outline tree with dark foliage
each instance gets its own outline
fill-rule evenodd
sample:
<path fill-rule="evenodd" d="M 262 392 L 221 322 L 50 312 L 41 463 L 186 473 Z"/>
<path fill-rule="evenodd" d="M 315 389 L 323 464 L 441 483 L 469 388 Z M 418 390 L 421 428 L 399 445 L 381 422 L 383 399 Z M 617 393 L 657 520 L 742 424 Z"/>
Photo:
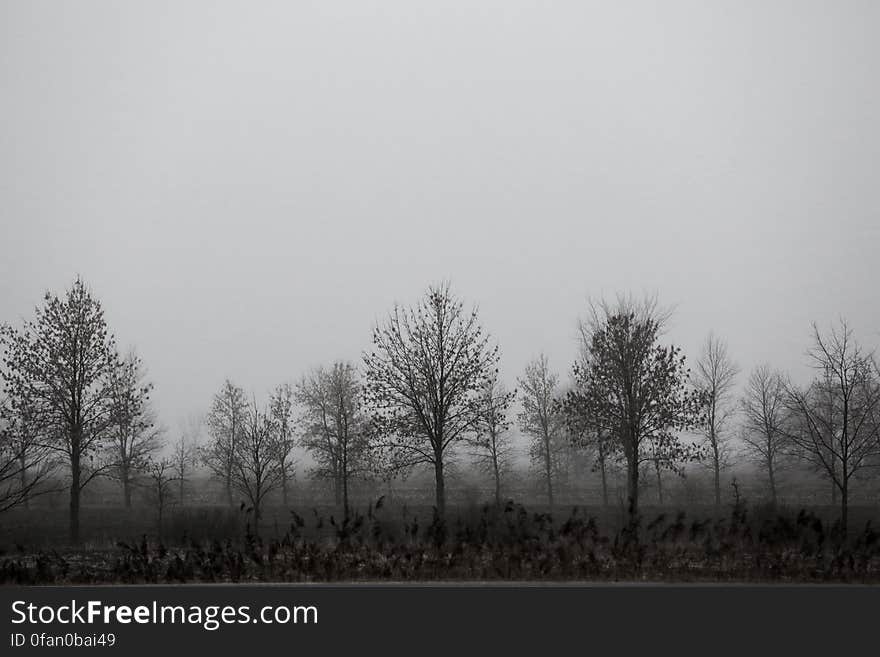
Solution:
<path fill-rule="evenodd" d="M 21 331 L 6 325 L 0 328 L 0 337 L 4 350 L 2 377 L 13 415 L 28 409 L 39 419 L 39 424 L 51 447 L 62 455 L 70 467 L 70 494 L 69 517 L 71 543 L 79 543 L 80 494 L 83 488 L 109 466 L 96 461 L 108 429 L 115 422 L 113 398 L 114 376 L 121 366 L 113 336 L 109 333 L 102 306 L 81 279 L 77 278 L 64 297 L 47 292 L 34 320 L 25 322 Z"/>
<path fill-rule="evenodd" d="M 610 437 L 609 446 L 624 457 L 627 469 L 629 511 L 633 518 L 637 515 L 639 494 L 639 470 L 642 463 L 659 462 L 663 467 L 680 472 L 680 463 L 701 457 L 700 451 L 680 438 L 679 432 L 696 428 L 703 419 L 704 395 L 689 386 L 689 371 L 679 347 L 659 345 L 662 328 L 667 315 L 659 311 L 654 299 L 639 303 L 621 297 L 615 306 L 604 303 L 592 306 L 592 317 L 582 328 L 586 346 L 583 360 L 574 366 L 575 387 L 568 393 L 566 404 L 591 420 L 593 426 Z"/>
<path fill-rule="evenodd" d="M 384 323 L 373 331 L 373 350 L 364 355 L 367 382 L 364 396 L 371 411 L 376 451 L 383 455 L 387 467 L 392 470 L 423 464 L 433 467 L 435 478 L 436 509 L 441 518 L 445 512 L 445 465 L 451 448 L 472 430 L 480 415 L 480 393 L 497 372 L 499 349 L 489 344 L 489 337 L 479 324 L 477 310 L 465 311 L 463 303 L 452 295 L 448 284 L 432 287 L 418 305 L 407 309 L 396 306 Z"/>
<path fill-rule="evenodd" d="M 290 483 L 294 476 L 294 465 L 292 451 L 295 443 L 292 414 L 294 392 L 292 387 L 285 383 L 276 387 L 269 400 L 269 411 L 277 433 L 277 456 L 280 475 L 280 486 L 282 494 L 282 502 L 286 507 L 289 502 L 289 493 Z"/>

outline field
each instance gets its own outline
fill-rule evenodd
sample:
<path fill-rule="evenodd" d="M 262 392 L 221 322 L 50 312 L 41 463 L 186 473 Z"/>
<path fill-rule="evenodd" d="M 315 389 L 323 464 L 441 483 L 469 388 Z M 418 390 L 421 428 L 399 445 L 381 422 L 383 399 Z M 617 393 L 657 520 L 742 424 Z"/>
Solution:
<path fill-rule="evenodd" d="M 510 501 L 501 508 L 472 505 L 449 508 L 446 523 L 434 517 L 432 507 L 383 504 L 382 500 L 356 509 L 346 522 L 339 507 L 267 508 L 256 536 L 248 512 L 211 506 L 169 509 L 159 538 L 155 515 L 146 509 L 84 508 L 82 515 L 82 546 L 64 546 L 67 527 L 65 509 L 20 510 L 4 515 L 0 532 L 0 581 L 7 584 L 301 581 L 464 581 L 503 580 L 853 582 L 880 582 L 880 535 L 873 528 L 880 517 L 877 507 L 852 507 L 848 536 L 841 536 L 835 525 L 836 509 L 828 507 L 793 509 L 730 505 L 716 513 L 713 507 L 695 506 L 684 509 L 644 507 L 635 526 L 620 509 L 595 507 L 528 508 Z"/>

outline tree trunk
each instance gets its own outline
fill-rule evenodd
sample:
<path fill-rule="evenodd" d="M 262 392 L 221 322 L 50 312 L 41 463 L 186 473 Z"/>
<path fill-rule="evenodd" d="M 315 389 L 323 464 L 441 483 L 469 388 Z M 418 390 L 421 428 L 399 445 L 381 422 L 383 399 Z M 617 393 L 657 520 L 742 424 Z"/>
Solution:
<path fill-rule="evenodd" d="M 27 490 L 27 468 L 26 453 L 23 448 L 19 459 L 20 461 L 20 485 L 23 492 Z M 23 505 L 25 509 L 29 508 L 30 493 L 26 493 L 23 499 Z"/>
<path fill-rule="evenodd" d="M 340 460 L 337 456 L 333 456 L 333 468 L 332 472 L 333 480 L 333 493 L 335 506 L 340 506 L 342 503 L 342 493 L 340 471 Z"/>
<path fill-rule="evenodd" d="M 657 483 L 658 497 L 658 502 L 661 507 L 664 502 L 663 496 L 662 475 L 659 461 L 655 459 L 654 463 Z"/>
<path fill-rule="evenodd" d="M 254 535 L 255 537 L 259 537 L 260 533 L 259 525 L 261 517 L 261 509 L 260 500 L 253 501 Z"/>
<path fill-rule="evenodd" d="M 80 510 L 80 473 L 79 435 L 71 436 L 71 478 L 69 512 L 69 533 L 71 544 L 76 545 L 80 542 L 79 512 Z"/>
<path fill-rule="evenodd" d="M 131 483 L 129 471 L 127 466 L 123 466 L 122 473 L 122 481 L 124 501 L 124 506 L 126 509 L 130 509 L 132 505 L 132 496 Z"/>
<path fill-rule="evenodd" d="M 554 505 L 552 481 L 552 469 L 550 449 L 550 437 L 548 433 L 545 433 L 544 441 L 545 471 L 546 483 L 547 487 L 548 503 L 552 511 Z"/>
<path fill-rule="evenodd" d="M 435 455 L 435 474 L 436 506 L 438 514 L 441 518 L 445 516 L 445 483 L 442 458 L 442 455 Z"/>
<path fill-rule="evenodd" d="M 493 454 L 493 469 L 495 488 L 495 503 L 496 507 L 500 507 L 501 503 L 500 471 L 498 462 L 497 455 Z"/>
<path fill-rule="evenodd" d="M 848 524 L 848 477 L 844 474 L 842 478 L 841 495 L 840 494 L 841 506 L 841 541 L 845 540 L 847 536 Z"/>
<path fill-rule="evenodd" d="M 628 510 L 631 520 L 634 520 L 638 512 L 638 485 L 639 481 L 638 461 L 636 455 L 631 455 L 628 460 Z"/>
<path fill-rule="evenodd" d="M 599 462 L 601 479 L 603 507 L 608 507 L 609 503 L 607 482 L 606 459 L 604 448 L 601 442 L 601 436 L 599 436 L 600 443 L 599 444 Z"/>
<path fill-rule="evenodd" d="M 232 478 L 231 469 L 227 471 L 225 481 L 225 485 L 227 501 L 229 507 L 234 507 L 233 495 L 232 482 Z"/>
<path fill-rule="evenodd" d="M 716 509 L 721 507 L 720 467 L 720 458 L 717 444 L 713 439 L 713 460 L 714 482 L 714 496 Z"/>
<path fill-rule="evenodd" d="M 347 461 L 345 456 L 343 456 L 342 467 L 342 474 L 343 497 L 344 517 L 346 520 L 349 516 L 349 499 L 348 482 Z"/>
<path fill-rule="evenodd" d="M 831 493 L 831 502 L 832 506 L 836 506 L 838 503 L 838 488 L 834 480 L 833 476 L 830 477 Z M 835 475 L 837 471 L 836 462 L 836 457 L 832 454 L 830 458 L 831 470 Z"/>
<path fill-rule="evenodd" d="M 179 498 L 178 503 L 182 506 L 184 503 L 184 482 L 183 469 L 180 473 L 179 486 Z"/>
<path fill-rule="evenodd" d="M 777 494 L 776 489 L 775 474 L 772 462 L 772 460 L 768 460 L 768 469 L 769 481 L 771 497 L 771 503 L 774 508 L 777 504 Z"/>

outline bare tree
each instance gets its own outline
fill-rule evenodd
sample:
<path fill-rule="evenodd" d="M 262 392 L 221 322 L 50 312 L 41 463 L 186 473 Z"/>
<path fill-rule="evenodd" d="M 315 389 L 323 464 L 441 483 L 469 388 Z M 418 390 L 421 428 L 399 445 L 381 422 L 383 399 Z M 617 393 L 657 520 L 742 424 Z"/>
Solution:
<path fill-rule="evenodd" d="M 349 487 L 353 477 L 366 476 L 371 464 L 367 438 L 367 418 L 363 410 L 363 390 L 354 365 L 337 361 L 329 369 L 317 368 L 303 378 L 296 387 L 295 399 L 302 409 L 300 424 L 302 428 L 302 446 L 315 458 L 316 466 L 312 472 L 315 477 L 333 482 L 336 504 L 341 504 L 347 517 L 349 510 Z"/>
<path fill-rule="evenodd" d="M 473 429 L 473 433 L 467 440 L 472 455 L 478 468 L 492 477 L 494 488 L 494 498 L 496 506 L 501 506 L 502 478 L 509 471 L 513 454 L 513 445 L 509 435 L 510 422 L 508 416 L 509 410 L 517 391 L 509 392 L 503 384 L 494 376 L 481 393 L 482 398 L 478 404 L 480 411 Z"/>
<path fill-rule="evenodd" d="M 289 500 L 289 484 L 294 475 L 293 449 L 295 442 L 292 417 L 293 399 L 293 388 L 288 384 L 281 384 L 274 390 L 269 403 L 269 411 L 277 431 L 277 456 L 281 480 L 280 484 L 283 503 L 287 507 Z"/>
<path fill-rule="evenodd" d="M 785 383 L 783 377 L 778 373 L 772 371 L 768 365 L 760 365 L 754 369 L 750 375 L 740 404 L 743 418 L 742 430 L 742 439 L 747 451 L 751 457 L 767 475 L 771 503 L 776 505 L 778 497 L 778 473 L 789 448 L 789 441 L 786 431 L 787 413 Z"/>
<path fill-rule="evenodd" d="M 554 502 L 553 490 L 555 478 L 561 467 L 560 458 L 564 428 L 563 417 L 558 406 L 557 399 L 558 376 L 550 371 L 546 356 L 542 354 L 526 366 L 523 376 L 518 379 L 518 385 L 521 390 L 522 410 L 518 417 L 520 429 L 533 439 L 529 450 L 532 461 L 538 468 L 543 479 L 549 505 L 553 508 Z"/>
<path fill-rule="evenodd" d="M 211 442 L 202 448 L 201 453 L 202 461 L 216 477 L 222 481 L 225 489 L 228 505 L 233 506 L 233 485 L 237 447 L 244 429 L 245 419 L 248 412 L 248 406 L 244 391 L 227 379 L 220 390 L 214 397 L 212 406 L 205 420 L 212 438 Z"/>
<path fill-rule="evenodd" d="M 713 475 L 715 507 L 721 507 L 721 473 L 729 464 L 730 453 L 729 446 L 729 437 L 726 431 L 729 421 L 735 412 L 735 404 L 733 398 L 733 386 L 740 369 L 729 356 L 726 343 L 711 333 L 704 344 L 701 355 L 696 364 L 695 385 L 704 395 L 706 407 L 702 430 L 710 458 L 709 460 Z"/>
<path fill-rule="evenodd" d="M 255 534 L 259 535 L 259 524 L 262 516 L 263 504 L 268 494 L 280 486 L 282 477 L 278 453 L 281 449 L 278 428 L 269 410 L 260 410 L 255 399 L 246 411 L 242 431 L 235 445 L 232 474 L 232 482 L 235 489 L 245 496 L 253 513 Z"/>
<path fill-rule="evenodd" d="M 135 477 L 145 466 L 149 457 L 159 449 L 161 430 L 156 424 L 155 414 L 150 404 L 149 395 L 153 385 L 145 381 L 146 374 L 142 362 L 132 350 L 111 377 L 112 423 L 107 427 L 106 453 L 109 466 L 107 473 L 108 477 L 117 481 L 122 485 L 124 506 L 130 508 Z"/>
<path fill-rule="evenodd" d="M 479 393 L 497 372 L 498 348 L 489 346 L 489 338 L 480 327 L 476 308 L 466 313 L 462 303 L 452 295 L 449 285 L 433 286 L 417 306 L 407 309 L 396 306 L 382 326 L 377 326 L 373 333 L 374 350 L 364 355 L 367 382 L 365 396 L 372 412 L 376 451 L 386 457 L 386 465 L 393 470 L 424 464 L 434 468 L 436 507 L 440 517 L 445 513 L 445 483 L 444 468 L 450 449 L 471 431 L 479 415 Z"/>
<path fill-rule="evenodd" d="M 789 407 L 797 420 L 788 427 L 787 436 L 807 461 L 824 472 L 840 495 L 840 523 L 843 534 L 847 531 L 850 487 L 853 476 L 880 454 L 880 429 L 876 422 L 880 401 L 880 383 L 876 375 L 876 365 L 872 355 L 863 351 L 844 320 L 824 336 L 813 325 L 813 345 L 808 354 L 819 375 L 811 384 L 803 388 L 790 383 L 786 387 Z"/>
<path fill-rule="evenodd" d="M 171 500 L 173 485 L 176 479 L 173 471 L 175 467 L 170 459 L 164 458 L 158 459 L 152 456 L 148 456 L 143 468 L 147 476 L 149 494 L 156 509 L 157 515 L 157 535 L 161 541 L 163 530 L 164 511 Z"/>
<path fill-rule="evenodd" d="M 100 452 L 102 439 L 113 422 L 113 375 L 120 366 L 113 336 L 109 334 L 101 304 L 78 277 L 63 299 L 48 292 L 33 321 L 26 321 L 20 331 L 5 324 L 0 330 L 0 339 L 5 351 L 2 378 L 14 414 L 29 408 L 39 419 L 39 423 L 52 448 L 62 455 L 70 467 L 70 494 L 69 517 L 71 542 L 79 543 L 80 493 L 87 484 L 105 471 L 108 465 L 97 462 L 94 457 Z"/>
<path fill-rule="evenodd" d="M 202 423 L 202 418 L 195 416 L 190 416 L 181 423 L 178 438 L 172 446 L 173 453 L 171 458 L 173 471 L 178 485 L 178 504 L 183 505 L 185 501 L 185 484 L 198 463 L 199 445 Z"/>
<path fill-rule="evenodd" d="M 580 327 L 585 347 L 582 361 L 574 366 L 575 386 L 568 394 L 566 403 L 591 420 L 594 426 L 610 438 L 608 444 L 616 454 L 622 453 L 627 465 L 628 496 L 630 513 L 634 518 L 638 508 L 639 472 L 642 463 L 659 463 L 665 468 L 680 472 L 680 463 L 700 457 L 700 451 L 680 439 L 679 432 L 695 428 L 702 419 L 703 395 L 688 386 L 689 371 L 678 347 L 659 345 L 662 327 L 669 314 L 660 311 L 654 298 L 638 303 L 628 298 L 619 298 L 615 306 L 604 303 L 593 304 L 591 318 Z"/>

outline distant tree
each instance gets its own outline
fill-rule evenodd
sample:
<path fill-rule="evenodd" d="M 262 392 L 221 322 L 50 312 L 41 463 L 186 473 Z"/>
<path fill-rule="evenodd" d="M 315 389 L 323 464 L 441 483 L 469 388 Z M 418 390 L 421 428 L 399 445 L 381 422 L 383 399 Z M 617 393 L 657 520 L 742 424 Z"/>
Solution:
<path fill-rule="evenodd" d="M 19 405 L 16 412 L 12 411 L 6 399 L 2 398 L 0 402 L 0 513 L 19 505 L 28 507 L 30 499 L 36 495 L 48 491 L 44 485 L 54 472 L 57 465 L 53 450 L 42 440 L 42 430 L 39 420 L 30 409 Z"/>
<path fill-rule="evenodd" d="M 131 508 L 133 484 L 136 477 L 144 468 L 150 456 L 160 448 L 161 429 L 156 426 L 155 414 L 150 404 L 149 395 L 153 385 L 145 380 L 146 374 L 142 362 L 132 350 L 111 376 L 110 396 L 112 408 L 110 424 L 107 428 L 105 446 L 108 465 L 107 476 L 121 484 L 123 491 L 124 507 Z"/>
<path fill-rule="evenodd" d="M 302 445 L 314 458 L 316 465 L 312 472 L 313 476 L 333 483 L 336 504 L 342 504 L 346 518 L 350 510 L 349 497 L 350 482 L 355 477 L 367 475 L 371 465 L 367 435 L 367 417 L 363 408 L 363 389 L 354 366 L 350 363 L 336 362 L 329 369 L 317 368 L 301 379 L 296 388 L 295 400 L 302 410 L 300 421 L 302 436 Z"/>
<path fill-rule="evenodd" d="M 36 309 L 35 319 L 24 323 L 23 329 L 16 330 L 6 324 L 0 330 L 0 341 L 4 349 L 3 383 L 14 415 L 28 408 L 38 418 L 49 445 L 63 456 L 70 468 L 70 541 L 79 543 L 80 494 L 83 488 L 93 479 L 104 472 L 108 466 L 94 460 L 101 450 L 101 442 L 114 419 L 113 376 L 121 366 L 113 337 L 109 333 L 101 304 L 79 277 L 63 298 L 47 292 L 42 307 Z"/>
<path fill-rule="evenodd" d="M 292 415 L 294 390 L 289 384 L 281 384 L 274 390 L 269 403 L 269 411 L 277 431 L 277 455 L 283 504 L 287 506 L 289 502 L 289 484 L 294 475 L 293 449 L 295 444 Z"/>
<path fill-rule="evenodd" d="M 575 385 L 569 393 L 567 403 L 589 418 L 595 427 L 609 437 L 608 446 L 618 454 L 622 454 L 627 466 L 628 497 L 630 513 L 634 518 L 638 508 L 640 467 L 642 463 L 659 463 L 665 468 L 680 472 L 682 463 L 700 457 L 699 450 L 683 441 L 678 433 L 697 427 L 703 416 L 703 398 L 700 392 L 689 387 L 689 373 L 679 347 L 659 345 L 662 327 L 669 314 L 660 311 L 652 298 L 639 303 L 627 298 L 619 298 L 615 306 L 604 303 L 593 305 L 591 317 L 580 327 L 586 348 L 583 360 L 574 365 Z"/>
<path fill-rule="evenodd" d="M 554 480 L 563 466 L 560 458 L 564 451 L 564 418 L 559 408 L 557 396 L 559 379 L 557 375 L 550 371 L 546 356 L 542 354 L 526 366 L 523 376 L 518 379 L 518 384 L 521 391 L 522 410 L 518 417 L 520 430 L 532 439 L 529 452 L 532 462 L 538 469 L 545 488 L 549 506 L 554 507 Z"/>
<path fill-rule="evenodd" d="M 466 439 L 478 468 L 492 477 L 494 489 L 494 498 L 496 506 L 501 506 L 502 479 L 510 468 L 513 455 L 513 445 L 509 432 L 511 424 L 508 416 L 510 407 L 516 395 L 516 391 L 511 392 L 494 376 L 481 391 L 481 398 L 477 405 L 480 410 L 473 427 L 473 433 Z"/>
<path fill-rule="evenodd" d="M 445 512 L 445 482 L 444 467 L 451 448 L 464 439 L 479 417 L 479 393 L 497 372 L 498 348 L 490 346 L 488 337 L 480 326 L 476 309 L 466 312 L 461 301 L 453 297 L 448 284 L 430 288 L 427 294 L 417 306 L 407 309 L 396 306 L 383 325 L 376 327 L 373 333 L 374 350 L 364 355 L 367 381 L 365 395 L 371 413 L 377 452 L 385 457 L 386 466 L 393 470 L 424 464 L 434 469 L 437 513 L 442 517 Z"/>
<path fill-rule="evenodd" d="M 786 387 L 789 408 L 794 420 L 788 427 L 787 435 L 804 459 L 824 472 L 840 495 L 840 523 L 843 534 L 847 531 L 850 487 L 853 476 L 880 454 L 880 428 L 876 421 L 880 407 L 880 384 L 876 375 L 876 365 L 872 354 L 865 352 L 854 338 L 847 322 L 843 321 L 823 337 L 815 323 L 813 327 L 813 345 L 808 354 L 819 376 L 807 387 L 799 387 L 789 382 Z"/>
<path fill-rule="evenodd" d="M 760 365 L 753 370 L 749 377 L 740 405 L 743 419 L 742 430 L 742 439 L 747 452 L 767 476 L 771 503 L 776 505 L 778 497 L 778 474 L 790 446 L 786 428 L 788 412 L 786 402 L 785 379 L 777 372 L 772 371 L 768 365 Z"/>
<path fill-rule="evenodd" d="M 185 503 L 185 485 L 198 462 L 200 436 L 202 424 L 202 418 L 191 416 L 181 423 L 178 438 L 172 446 L 172 455 L 171 459 L 173 472 L 178 485 L 178 503 L 182 505 Z"/>
<path fill-rule="evenodd" d="M 709 461 L 713 474 L 715 507 L 721 507 L 721 473 L 729 464 L 730 455 L 727 425 L 735 412 L 734 385 L 739 369 L 730 357 L 726 343 L 711 333 L 704 344 L 702 352 L 696 364 L 694 379 L 694 385 L 703 393 L 705 401 L 705 420 L 701 427 L 709 456 Z"/>
<path fill-rule="evenodd" d="M 282 476 L 279 455 L 281 441 L 276 423 L 269 410 L 261 410 L 255 401 L 247 408 L 241 433 L 235 445 L 232 474 L 232 482 L 235 489 L 244 495 L 253 513 L 255 534 L 259 535 L 259 524 L 262 516 L 263 504 L 268 494 L 281 485 Z"/>
<path fill-rule="evenodd" d="M 228 504 L 232 506 L 237 447 L 244 429 L 248 406 L 244 391 L 227 379 L 220 390 L 214 397 L 212 406 L 206 418 L 206 423 L 212 440 L 201 449 L 201 458 L 212 474 L 223 482 Z"/>
<path fill-rule="evenodd" d="M 174 483 L 176 479 L 172 460 L 165 458 L 156 458 L 152 455 L 147 457 L 143 469 L 147 477 L 149 495 L 157 513 L 157 535 L 161 540 L 163 531 L 163 523 L 164 511 L 170 502 Z"/>

